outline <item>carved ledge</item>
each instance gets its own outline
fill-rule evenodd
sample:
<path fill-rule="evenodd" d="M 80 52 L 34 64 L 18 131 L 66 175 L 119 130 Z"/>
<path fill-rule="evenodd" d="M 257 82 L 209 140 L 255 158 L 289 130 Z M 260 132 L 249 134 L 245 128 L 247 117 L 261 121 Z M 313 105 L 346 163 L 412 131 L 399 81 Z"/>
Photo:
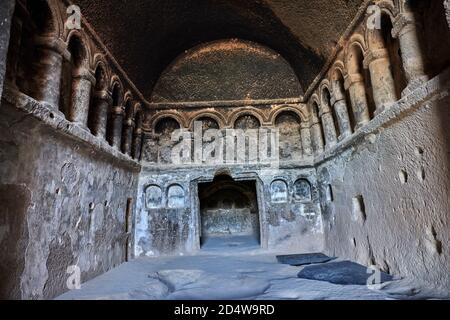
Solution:
<path fill-rule="evenodd" d="M 50 128 L 59 134 L 74 140 L 80 142 L 98 152 L 104 156 L 112 159 L 119 164 L 135 172 L 139 172 L 141 168 L 140 163 L 110 146 L 107 141 L 100 137 L 95 136 L 75 123 L 68 121 L 62 113 L 55 110 L 53 106 L 47 103 L 37 101 L 30 97 L 18 91 L 9 85 L 5 85 L 5 89 L 2 98 L 7 103 L 13 106 L 22 112 L 38 120 L 45 126 Z"/>

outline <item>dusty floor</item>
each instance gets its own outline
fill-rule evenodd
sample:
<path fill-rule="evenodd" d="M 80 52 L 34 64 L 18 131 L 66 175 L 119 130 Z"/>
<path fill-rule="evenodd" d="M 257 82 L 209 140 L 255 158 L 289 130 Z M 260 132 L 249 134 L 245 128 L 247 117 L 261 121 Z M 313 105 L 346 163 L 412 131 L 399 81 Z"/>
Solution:
<path fill-rule="evenodd" d="M 441 292 L 421 287 L 406 279 L 385 283 L 380 290 L 370 289 L 366 286 L 356 285 L 336 285 L 328 282 L 300 279 L 296 277 L 301 268 L 279 264 L 274 254 L 261 251 L 254 240 L 243 237 L 235 237 L 227 239 L 210 239 L 198 255 L 154 258 L 140 258 L 125 264 L 105 274 L 82 285 L 81 290 L 73 290 L 57 298 L 65 300 L 99 300 L 108 299 L 131 300 L 227 300 L 243 299 L 254 300 L 332 300 L 336 299 L 340 300 L 421 299 L 448 298 Z"/>

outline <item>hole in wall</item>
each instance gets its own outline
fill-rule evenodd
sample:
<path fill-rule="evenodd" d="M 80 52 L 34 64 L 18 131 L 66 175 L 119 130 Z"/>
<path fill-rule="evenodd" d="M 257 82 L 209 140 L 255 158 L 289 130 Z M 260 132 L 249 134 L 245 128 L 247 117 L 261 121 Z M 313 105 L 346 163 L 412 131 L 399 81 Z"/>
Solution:
<path fill-rule="evenodd" d="M 366 215 L 364 199 L 362 195 L 358 195 L 352 199 L 353 216 L 355 221 L 360 220 L 364 223 L 365 222 L 367 217 Z"/>
<path fill-rule="evenodd" d="M 416 147 L 415 152 L 416 156 L 421 157 L 422 157 L 424 153 L 424 149 L 420 147 Z"/>
<path fill-rule="evenodd" d="M 408 180 L 408 175 L 406 171 L 404 170 L 400 170 L 399 175 L 399 177 L 401 184 L 406 184 Z"/>
<path fill-rule="evenodd" d="M 417 173 L 418 178 L 422 183 L 425 179 L 425 171 L 422 167 L 421 169 L 419 169 Z"/>
<path fill-rule="evenodd" d="M 95 204 L 91 202 L 90 204 L 89 202 L 89 210 L 92 211 L 95 209 Z"/>
<path fill-rule="evenodd" d="M 107 207 L 109 206 L 109 202 L 107 200 L 104 202 L 104 206 Z"/>
<path fill-rule="evenodd" d="M 55 118 L 55 115 L 52 113 L 50 113 L 49 116 L 52 120 L 53 119 Z"/>
<path fill-rule="evenodd" d="M 442 254 L 442 242 L 438 240 L 437 235 L 437 233 L 433 225 L 431 228 L 431 233 L 434 240 L 435 248 L 436 248 L 436 252 L 440 255 Z"/>
<path fill-rule="evenodd" d="M 326 190 L 326 199 L 328 202 L 332 202 L 334 201 L 334 197 L 332 187 L 331 185 L 327 185 Z"/>
<path fill-rule="evenodd" d="M 56 194 L 59 195 L 61 194 L 61 189 L 59 188 L 58 187 L 55 191 Z"/>

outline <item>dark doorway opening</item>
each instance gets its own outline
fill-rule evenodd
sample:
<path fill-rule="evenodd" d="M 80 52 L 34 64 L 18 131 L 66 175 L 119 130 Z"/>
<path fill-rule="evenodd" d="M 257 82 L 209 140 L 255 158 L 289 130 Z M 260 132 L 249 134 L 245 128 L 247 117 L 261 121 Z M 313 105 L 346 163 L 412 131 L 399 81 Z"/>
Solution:
<path fill-rule="evenodd" d="M 228 175 L 217 176 L 212 183 L 199 183 L 200 217 L 200 243 L 202 249 L 208 248 L 251 247 L 260 247 L 260 221 L 255 181 L 235 181 Z"/>

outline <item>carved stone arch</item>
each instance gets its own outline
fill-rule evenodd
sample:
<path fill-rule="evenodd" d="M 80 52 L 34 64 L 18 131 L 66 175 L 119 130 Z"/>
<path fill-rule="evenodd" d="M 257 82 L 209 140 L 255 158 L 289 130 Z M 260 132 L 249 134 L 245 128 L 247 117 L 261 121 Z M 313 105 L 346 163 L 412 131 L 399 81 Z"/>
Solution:
<path fill-rule="evenodd" d="M 365 42 L 362 35 L 358 35 L 358 40 L 352 42 L 346 47 L 345 62 L 345 68 L 347 71 L 347 75 L 359 73 L 363 75 L 364 71 L 363 63 L 367 53 L 367 48 Z M 353 57 L 353 54 L 362 55 L 358 59 Z"/>
<path fill-rule="evenodd" d="M 136 102 L 135 104 L 134 102 L 133 111 L 133 120 L 139 112 L 143 112 L 143 108 L 141 102 Z"/>
<path fill-rule="evenodd" d="M 324 97 L 323 95 L 325 88 L 330 94 L 332 93 L 332 89 L 330 81 L 328 79 L 324 79 L 321 83 L 319 87 L 320 106 L 322 105 L 324 101 Z"/>
<path fill-rule="evenodd" d="M 217 192 L 223 189 L 232 189 L 237 191 L 247 197 L 247 194 L 252 192 L 251 188 L 245 185 L 240 183 L 236 183 L 235 181 L 219 181 L 221 182 L 216 182 L 206 189 L 200 194 L 200 198 L 204 198 L 208 197 Z"/>
<path fill-rule="evenodd" d="M 187 128 L 186 122 L 183 116 L 178 113 L 179 112 L 169 111 L 170 112 L 165 112 L 159 113 L 153 116 L 150 120 L 150 126 L 153 132 L 155 132 L 156 127 L 160 121 L 164 119 L 169 118 L 174 120 L 179 124 L 180 128 Z"/>
<path fill-rule="evenodd" d="M 113 75 L 111 78 L 110 85 L 110 90 L 113 100 L 113 106 L 113 107 L 122 106 L 123 104 L 123 94 L 124 88 L 122 83 L 120 79 L 117 75 Z M 118 92 L 115 91 L 118 90 Z M 118 104 L 116 105 L 114 105 L 114 104 Z"/>
<path fill-rule="evenodd" d="M 334 79 L 335 80 L 336 80 L 335 75 L 336 77 L 336 72 L 340 72 L 340 73 L 344 79 L 346 77 L 347 71 L 345 67 L 345 63 L 341 60 L 336 60 L 338 61 L 335 61 L 331 69 L 330 70 L 330 74 L 329 76 L 331 80 L 332 83 Z"/>
<path fill-rule="evenodd" d="M 286 106 L 281 106 L 276 108 L 276 109 L 271 111 L 270 116 L 269 114 L 270 123 L 274 126 L 276 125 L 276 121 L 279 115 L 285 112 L 291 112 L 297 115 L 301 123 L 302 122 L 307 122 L 309 118 L 305 115 L 303 111 L 297 108 L 290 106 L 288 106 L 284 105 Z"/>
<path fill-rule="evenodd" d="M 384 0 L 376 3 L 376 5 L 380 8 L 381 12 L 381 14 L 387 16 L 390 20 L 390 21 L 393 25 L 398 14 L 398 10 L 393 2 L 388 0 Z M 365 26 L 364 31 L 364 40 L 367 46 L 367 49 L 371 49 L 373 45 L 374 42 L 373 37 L 373 33 L 371 29 L 367 27 L 367 23 L 366 23 L 369 16 L 366 16 L 364 26 Z"/>
<path fill-rule="evenodd" d="M 352 51 L 354 46 L 355 46 L 361 51 L 363 58 L 366 56 L 367 52 L 367 46 L 363 35 L 359 34 L 354 34 L 350 39 L 345 49 L 345 55 L 344 53 L 345 58 L 344 62 L 345 64 L 345 68 L 347 71 L 347 73 L 350 73 L 350 65 L 349 67 L 350 54 Z"/>
<path fill-rule="evenodd" d="M 208 111 L 206 112 L 200 112 L 196 113 L 189 123 L 188 127 L 192 130 L 194 126 L 195 121 L 196 121 L 202 118 L 210 118 L 216 121 L 220 129 L 225 127 L 227 122 L 224 116 L 220 113 L 216 111 Z"/>
<path fill-rule="evenodd" d="M 32 3 L 35 5 L 45 5 L 48 9 L 48 13 L 50 14 L 51 24 L 51 32 L 46 33 L 46 35 L 50 35 L 59 38 L 63 38 L 64 28 L 64 24 L 63 17 L 59 8 L 59 2 L 55 0 L 29 0 L 25 3 Z"/>
<path fill-rule="evenodd" d="M 155 209 L 159 208 L 163 206 L 164 194 L 162 189 L 159 185 L 155 184 L 149 184 L 144 187 L 145 202 L 146 208 L 147 209 Z"/>
<path fill-rule="evenodd" d="M 274 203 L 287 203 L 289 200 L 289 186 L 286 180 L 282 178 L 276 178 L 271 182 L 270 186 L 271 202 Z"/>
<path fill-rule="evenodd" d="M 176 183 L 169 185 L 167 188 L 167 196 L 166 194 L 167 202 L 167 208 L 178 209 L 184 208 L 186 204 L 186 192 L 185 188 L 181 185 L 177 183 Z"/>
<path fill-rule="evenodd" d="M 134 109 L 133 96 L 131 92 L 129 91 L 127 91 L 124 96 L 123 101 L 124 101 L 123 104 L 124 112 L 125 119 L 133 119 L 134 117 Z"/>
<path fill-rule="evenodd" d="M 103 55 L 99 54 L 95 54 L 94 57 L 93 72 L 96 78 L 96 89 L 99 90 L 109 91 L 109 80 L 111 77 L 110 70 L 108 66 L 108 65 L 104 59 Z M 102 70 L 104 78 L 104 82 L 103 84 L 100 78 L 99 80 L 98 70 Z"/>
<path fill-rule="evenodd" d="M 77 30 L 71 30 L 68 35 L 66 40 L 66 44 L 68 47 L 69 52 L 72 39 L 78 39 L 73 41 L 79 41 L 78 45 L 80 45 L 80 49 L 84 51 L 84 53 L 81 53 L 85 56 L 79 57 L 81 61 L 79 67 L 87 68 L 85 69 L 90 70 L 92 65 L 92 59 L 91 49 L 89 43 L 86 36 L 81 32 Z M 73 61 L 74 57 L 72 57 Z M 72 52 L 69 53 L 73 54 Z"/>
<path fill-rule="evenodd" d="M 266 119 L 263 113 L 259 110 L 253 107 L 248 107 L 243 110 L 238 110 L 232 113 L 229 118 L 227 122 L 227 125 L 232 127 L 234 128 L 236 122 L 240 117 L 248 115 L 257 118 L 260 123 L 260 126 L 269 121 Z"/>
<path fill-rule="evenodd" d="M 312 118 L 314 117 L 319 118 L 320 105 L 320 101 L 319 97 L 317 93 L 314 93 L 311 97 L 309 101 L 309 105 L 311 117 Z M 318 107 L 317 113 L 314 109 L 314 104 L 317 104 L 317 109 Z"/>

